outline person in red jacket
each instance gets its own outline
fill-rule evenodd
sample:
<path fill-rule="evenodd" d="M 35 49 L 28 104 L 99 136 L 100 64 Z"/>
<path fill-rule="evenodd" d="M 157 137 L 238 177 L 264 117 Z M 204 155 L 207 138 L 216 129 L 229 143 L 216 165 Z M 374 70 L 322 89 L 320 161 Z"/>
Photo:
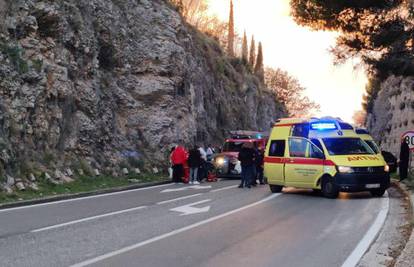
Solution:
<path fill-rule="evenodd" d="M 182 178 L 184 175 L 184 165 L 187 161 L 188 157 L 188 154 L 184 147 L 179 145 L 175 149 L 172 153 L 171 156 L 171 162 L 173 166 L 173 176 L 172 180 L 174 183 L 178 183 L 182 182 Z"/>

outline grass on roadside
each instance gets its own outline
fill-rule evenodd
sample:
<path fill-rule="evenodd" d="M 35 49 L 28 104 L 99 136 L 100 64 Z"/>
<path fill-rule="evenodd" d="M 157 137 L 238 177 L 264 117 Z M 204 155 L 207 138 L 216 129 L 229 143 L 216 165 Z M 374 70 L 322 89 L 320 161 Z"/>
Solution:
<path fill-rule="evenodd" d="M 19 201 L 38 199 L 54 196 L 69 194 L 92 192 L 94 191 L 119 187 L 150 182 L 159 182 L 168 180 L 166 175 L 160 174 L 141 174 L 143 175 L 130 174 L 129 176 L 123 177 L 112 177 L 108 176 L 90 177 L 84 176 L 76 178 L 74 182 L 64 184 L 54 185 L 44 180 L 41 180 L 37 182 L 40 191 L 35 191 L 29 188 L 24 191 L 16 191 L 12 194 L 9 195 L 3 192 L 0 192 L 0 204 L 9 203 Z M 138 181 L 129 181 L 129 179 L 135 179 Z"/>

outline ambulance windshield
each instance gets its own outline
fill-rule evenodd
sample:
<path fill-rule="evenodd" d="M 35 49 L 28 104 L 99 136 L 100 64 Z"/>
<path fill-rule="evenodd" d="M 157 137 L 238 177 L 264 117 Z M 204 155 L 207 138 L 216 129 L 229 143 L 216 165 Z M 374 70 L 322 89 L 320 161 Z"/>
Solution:
<path fill-rule="evenodd" d="M 322 139 L 330 155 L 348 155 L 369 154 L 375 154 L 375 153 L 362 139 L 358 138 L 324 138 Z"/>

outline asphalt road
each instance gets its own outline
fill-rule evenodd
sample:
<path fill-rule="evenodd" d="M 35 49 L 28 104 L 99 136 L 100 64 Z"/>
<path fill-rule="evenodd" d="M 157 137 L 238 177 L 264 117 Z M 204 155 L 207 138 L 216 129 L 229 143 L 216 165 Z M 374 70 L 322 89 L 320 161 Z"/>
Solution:
<path fill-rule="evenodd" d="M 325 199 L 305 190 L 288 189 L 282 194 L 271 194 L 267 186 L 248 189 L 236 189 L 237 181 L 222 181 L 198 186 L 178 185 L 173 184 L 85 198 L 4 210 L 0 210 L 0 266 L 203 266 L 341 266 L 359 248 L 360 242 L 375 223 L 387 198 L 371 198 L 368 193 L 352 194 L 341 194 L 338 200 Z"/>

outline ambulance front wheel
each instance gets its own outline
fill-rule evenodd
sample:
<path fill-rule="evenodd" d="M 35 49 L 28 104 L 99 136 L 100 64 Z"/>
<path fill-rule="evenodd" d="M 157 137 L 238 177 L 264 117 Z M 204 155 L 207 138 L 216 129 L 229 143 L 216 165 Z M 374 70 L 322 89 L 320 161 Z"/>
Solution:
<path fill-rule="evenodd" d="M 324 197 L 334 199 L 338 197 L 339 191 L 339 190 L 336 184 L 334 183 L 332 178 L 330 177 L 325 177 L 322 181 L 322 193 Z"/>
<path fill-rule="evenodd" d="M 375 190 L 371 190 L 370 192 L 373 197 L 382 197 L 385 193 L 386 189 L 373 189 Z"/>
<path fill-rule="evenodd" d="M 282 191 L 283 187 L 284 186 L 274 185 L 269 184 L 270 189 L 272 193 L 280 193 Z"/>

